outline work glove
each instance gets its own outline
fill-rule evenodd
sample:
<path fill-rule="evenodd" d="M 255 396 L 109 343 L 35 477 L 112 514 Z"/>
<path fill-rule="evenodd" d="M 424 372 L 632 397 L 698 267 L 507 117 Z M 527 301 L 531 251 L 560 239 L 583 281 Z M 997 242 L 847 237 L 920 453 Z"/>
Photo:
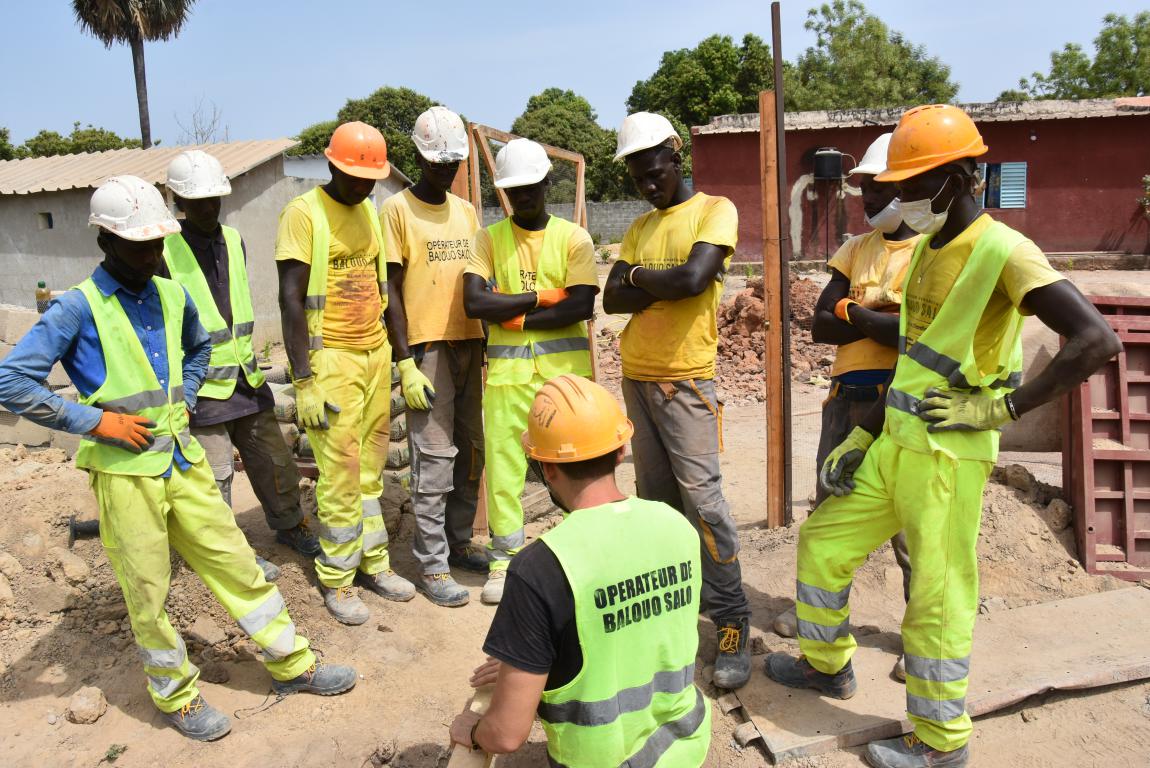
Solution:
<path fill-rule="evenodd" d="M 929 423 L 928 432 L 951 431 L 980 431 L 996 429 L 1012 420 L 1005 398 L 992 396 L 979 391 L 969 393 L 931 388 L 925 394 L 917 409 L 918 416 Z"/>
<path fill-rule="evenodd" d="M 550 289 L 537 291 L 537 307 L 544 308 L 553 306 L 568 298 L 568 290 L 561 288 L 559 289 Z"/>
<path fill-rule="evenodd" d="M 418 368 L 413 358 L 409 357 L 401 360 L 397 364 L 401 377 L 401 385 L 405 399 L 409 408 L 422 411 L 431 409 L 435 391 L 430 381 Z"/>
<path fill-rule="evenodd" d="M 155 423 L 141 416 L 105 411 L 101 416 L 99 423 L 89 434 L 136 454 L 155 443 L 155 438 L 150 430 L 156 427 Z"/>
<path fill-rule="evenodd" d="M 824 492 L 838 496 L 849 495 L 855 488 L 853 477 L 875 437 L 862 427 L 855 427 L 848 435 L 846 439 L 832 450 L 820 469 L 818 480 L 819 486 Z"/>
<path fill-rule="evenodd" d="M 328 411 L 336 415 L 341 411 L 338 406 L 328 400 L 325 392 L 315 380 L 314 376 L 293 381 L 296 394 L 297 419 L 300 425 L 306 429 L 328 429 L 330 425 L 327 416 Z"/>
<path fill-rule="evenodd" d="M 524 330 L 525 315 L 521 315 L 511 319 L 501 322 L 500 325 L 504 329 L 516 331 L 520 331 Z"/>

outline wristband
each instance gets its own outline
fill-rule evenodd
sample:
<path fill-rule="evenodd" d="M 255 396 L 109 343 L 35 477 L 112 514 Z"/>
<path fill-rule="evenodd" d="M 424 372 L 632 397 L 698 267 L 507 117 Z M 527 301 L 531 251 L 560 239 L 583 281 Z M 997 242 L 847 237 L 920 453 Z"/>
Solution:
<path fill-rule="evenodd" d="M 625 282 L 632 287 L 637 287 L 633 280 L 633 276 L 637 270 L 642 269 L 642 265 L 637 265 L 632 267 L 626 274 Z"/>
<path fill-rule="evenodd" d="M 1004 396 L 1004 400 L 1010 417 L 1013 421 L 1018 421 L 1020 417 L 1013 402 L 1011 395 L 1009 393 Z"/>
<path fill-rule="evenodd" d="M 536 297 L 534 309 L 538 309 L 540 304 L 541 297 L 539 291 L 535 291 L 535 297 Z"/>
<path fill-rule="evenodd" d="M 470 733 L 471 743 L 471 750 L 482 750 L 482 747 L 478 743 L 476 739 L 476 731 L 482 719 L 476 721 L 476 722 L 471 729 Z"/>
<path fill-rule="evenodd" d="M 848 297 L 838 300 L 834 308 L 834 315 L 841 320 L 853 325 L 853 324 L 849 316 L 849 307 L 853 304 L 858 304 L 858 302 Z"/>

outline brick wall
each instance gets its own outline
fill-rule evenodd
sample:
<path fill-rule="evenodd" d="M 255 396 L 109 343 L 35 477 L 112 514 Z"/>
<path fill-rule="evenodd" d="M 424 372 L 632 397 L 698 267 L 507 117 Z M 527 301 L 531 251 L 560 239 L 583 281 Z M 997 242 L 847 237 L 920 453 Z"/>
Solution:
<path fill-rule="evenodd" d="M 628 227 L 638 216 L 651 210 L 651 206 L 643 200 L 625 200 L 601 203 L 592 202 L 588 203 L 588 232 L 600 243 L 620 242 Z M 483 224 L 489 225 L 502 219 L 504 215 L 501 207 L 484 207 L 483 212 Z M 548 206 L 549 212 L 562 218 L 572 219 L 574 206 L 570 204 L 556 204 Z"/>

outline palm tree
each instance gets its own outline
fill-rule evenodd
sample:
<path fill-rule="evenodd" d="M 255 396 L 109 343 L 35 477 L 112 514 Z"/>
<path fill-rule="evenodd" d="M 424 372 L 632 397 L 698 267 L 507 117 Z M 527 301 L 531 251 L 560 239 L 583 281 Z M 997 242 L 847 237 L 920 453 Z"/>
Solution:
<path fill-rule="evenodd" d="M 145 71 L 144 41 L 166 40 L 178 34 L 196 0 L 73 0 L 73 8 L 76 19 L 82 30 L 97 38 L 109 49 L 115 43 L 127 43 L 131 46 L 139 112 L 142 147 L 147 148 L 152 146 Z"/>

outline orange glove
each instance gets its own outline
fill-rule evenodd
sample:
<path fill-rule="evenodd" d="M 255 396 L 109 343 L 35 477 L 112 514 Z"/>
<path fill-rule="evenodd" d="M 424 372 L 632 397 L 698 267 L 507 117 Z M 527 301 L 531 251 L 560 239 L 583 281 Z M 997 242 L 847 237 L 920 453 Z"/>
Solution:
<path fill-rule="evenodd" d="M 550 289 L 537 291 L 537 307 L 547 308 L 554 305 L 568 298 L 568 290 L 561 288 L 559 289 Z"/>
<path fill-rule="evenodd" d="M 834 315 L 839 319 L 851 324 L 853 324 L 849 316 L 849 309 L 851 305 L 858 304 L 858 302 L 848 297 L 839 300 L 836 304 L 834 310 Z"/>
<path fill-rule="evenodd" d="M 508 330 L 520 331 L 524 330 L 525 315 L 521 315 L 506 321 L 500 323 L 501 327 Z"/>
<path fill-rule="evenodd" d="M 89 434 L 135 453 L 140 453 L 145 448 L 154 444 L 155 439 L 150 429 L 155 428 L 155 423 L 143 417 L 130 414 L 124 414 L 105 411 L 102 415 L 99 424 Z"/>

